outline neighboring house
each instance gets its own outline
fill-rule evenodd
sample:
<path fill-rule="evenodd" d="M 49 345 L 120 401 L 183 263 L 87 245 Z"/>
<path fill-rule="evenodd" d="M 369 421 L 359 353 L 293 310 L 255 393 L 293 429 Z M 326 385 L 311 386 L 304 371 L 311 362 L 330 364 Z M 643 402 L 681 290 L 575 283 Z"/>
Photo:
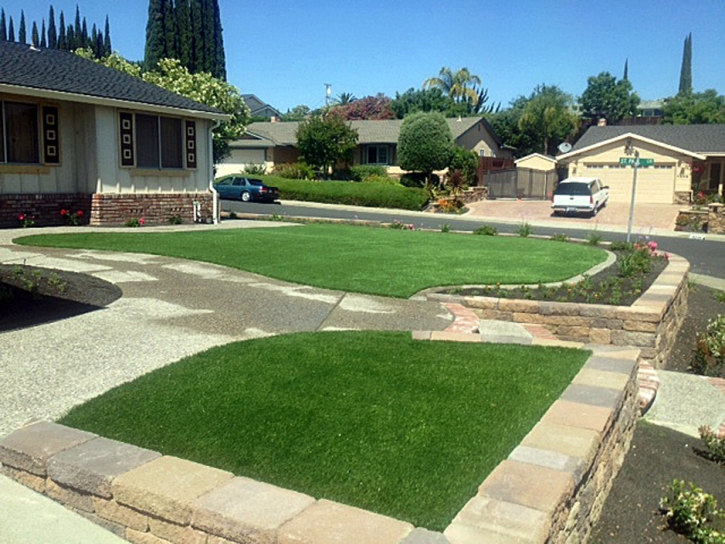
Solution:
<path fill-rule="evenodd" d="M 276 165 L 295 162 L 299 159 L 300 153 L 296 146 L 297 142 L 296 133 L 299 122 L 274 122 L 272 123 L 251 123 L 244 138 L 231 143 L 231 156 L 217 167 L 217 176 L 240 172 L 246 165 L 265 165 L 271 172 Z M 358 146 L 354 153 L 353 164 L 364 164 L 384 166 L 392 176 L 403 174 L 397 163 L 397 141 L 403 120 L 366 120 L 349 122 L 350 126 L 358 132 Z M 448 119 L 454 139 L 457 145 L 476 152 L 479 156 L 508 158 L 512 158 L 512 150 L 502 144 L 487 121 L 480 117 Z"/>
<path fill-rule="evenodd" d="M 184 220 L 211 221 L 217 217 L 217 198 L 211 187 L 213 175 L 211 133 L 217 122 L 229 118 L 226 114 L 126 74 L 60 50 L 39 48 L 0 40 L 0 226 L 19 226 L 18 215 L 32 215 L 37 226 L 61 223 L 61 210 L 82 211 L 93 225 L 124 223 L 130 219 L 144 218 L 148 222 L 164 222 L 177 214 Z"/>
<path fill-rule="evenodd" d="M 280 119 L 282 115 L 278 110 L 261 100 L 253 94 L 243 94 L 242 98 L 250 110 L 251 117 L 258 117 L 271 119 L 274 118 Z"/>
<path fill-rule="evenodd" d="M 620 164 L 620 159 L 627 157 L 625 147 L 629 144 L 639 151 L 640 159 L 653 159 L 654 165 L 638 169 L 636 201 L 654 203 L 689 203 L 693 192 L 722 193 L 725 164 L 725 124 L 717 125 L 669 125 L 613 126 L 590 127 L 570 152 L 557 156 L 559 163 L 568 167 L 569 176 L 597 177 L 610 187 L 610 202 L 631 202 L 633 178 L 632 167 Z"/>
<path fill-rule="evenodd" d="M 534 153 L 513 161 L 517 168 L 522 168 L 539 171 L 554 171 L 557 167 L 557 160 L 556 158 L 538 153 Z"/>

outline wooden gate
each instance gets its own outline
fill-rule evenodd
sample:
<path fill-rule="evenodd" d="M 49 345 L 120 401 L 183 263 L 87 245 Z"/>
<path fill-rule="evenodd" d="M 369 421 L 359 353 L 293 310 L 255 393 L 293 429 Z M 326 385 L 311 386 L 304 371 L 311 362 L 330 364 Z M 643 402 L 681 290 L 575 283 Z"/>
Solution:
<path fill-rule="evenodd" d="M 556 171 L 543 171 L 524 168 L 513 168 L 509 169 L 494 171 L 486 173 L 482 182 L 488 189 L 488 199 L 505 198 L 544 200 L 549 199 L 559 177 Z"/>

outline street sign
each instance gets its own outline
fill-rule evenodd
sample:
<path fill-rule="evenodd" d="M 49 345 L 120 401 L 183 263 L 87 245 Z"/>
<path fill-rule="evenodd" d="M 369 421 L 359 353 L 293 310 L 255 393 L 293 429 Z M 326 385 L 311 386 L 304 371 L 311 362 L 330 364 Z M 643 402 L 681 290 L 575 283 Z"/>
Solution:
<path fill-rule="evenodd" d="M 619 160 L 619 164 L 625 166 L 634 166 L 636 160 L 638 167 L 648 167 L 654 165 L 654 159 L 642 158 L 636 159 L 633 157 L 621 157 Z"/>

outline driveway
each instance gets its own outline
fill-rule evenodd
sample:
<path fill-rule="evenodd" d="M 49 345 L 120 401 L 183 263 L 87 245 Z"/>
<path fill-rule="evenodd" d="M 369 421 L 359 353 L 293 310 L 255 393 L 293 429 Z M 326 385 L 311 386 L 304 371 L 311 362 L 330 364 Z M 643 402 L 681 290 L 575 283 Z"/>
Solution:
<path fill-rule="evenodd" d="M 617 230 L 628 225 L 630 205 L 625 203 L 610 203 L 593 218 L 582 216 L 553 216 L 549 201 L 506 200 L 488 200 L 468 204 L 469 211 L 465 217 L 520 223 L 525 222 L 554 227 L 559 224 L 563 227 L 586 228 L 593 230 Z M 674 231 L 676 217 L 683 205 L 651 204 L 635 204 L 633 227 L 641 231 L 660 229 Z"/>
<path fill-rule="evenodd" d="M 452 322 L 452 315 L 439 303 L 368 296 L 301 286 L 215 265 L 147 255 L 77 250 L 31 248 L 11 245 L 12 237 L 29 233 L 25 231 L 0 231 L 0 263 L 17 263 L 86 273 L 110 282 L 121 288 L 124 296 L 104 308 L 64 320 L 1 333 L 0 370 L 0 436 L 16 428 L 33 418 L 56 419 L 72 407 L 143 374 L 209 348 L 235 341 L 293 332 L 352 329 L 359 330 L 443 330 Z M 235 227 L 275 227 L 284 223 L 234 222 Z M 144 228 L 144 231 L 163 230 L 169 227 Z"/>

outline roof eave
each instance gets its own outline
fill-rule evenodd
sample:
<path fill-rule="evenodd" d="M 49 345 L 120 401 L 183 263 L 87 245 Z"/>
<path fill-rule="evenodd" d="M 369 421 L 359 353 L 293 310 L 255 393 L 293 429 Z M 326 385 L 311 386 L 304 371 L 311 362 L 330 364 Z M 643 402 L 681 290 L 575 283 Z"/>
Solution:
<path fill-rule="evenodd" d="M 628 131 L 627 133 L 605 140 L 592 144 L 583 148 L 560 155 L 556 157 L 557 161 L 568 160 L 575 156 L 583 154 L 597 148 L 630 138 L 635 139 L 692 157 L 699 160 L 703 160 L 707 159 L 704 155 L 685 149 L 667 144 L 663 142 L 642 136 Z"/>
<path fill-rule="evenodd" d="M 107 98 L 75 93 L 4 84 L 0 84 L 0 92 L 24 96 L 40 97 L 45 99 L 80 103 L 152 112 L 160 112 L 177 115 L 214 120 L 227 121 L 231 119 L 231 115 L 224 113 L 207 112 L 193 109 L 173 107 L 126 100 Z"/>

